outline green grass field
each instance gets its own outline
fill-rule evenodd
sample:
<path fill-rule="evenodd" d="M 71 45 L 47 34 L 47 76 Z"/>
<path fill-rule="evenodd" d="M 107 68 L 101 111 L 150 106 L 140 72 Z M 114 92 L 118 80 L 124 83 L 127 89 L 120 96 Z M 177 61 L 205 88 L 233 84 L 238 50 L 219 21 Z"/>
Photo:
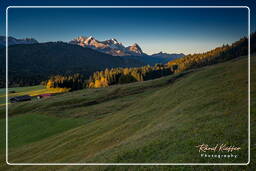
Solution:
<path fill-rule="evenodd" d="M 32 92 L 44 89 L 45 88 L 41 85 L 36 86 L 24 87 L 9 88 L 8 91 L 15 91 L 15 93 L 9 93 L 9 95 L 10 97 L 15 96 L 23 95 L 27 94 L 31 94 L 29 93 Z M 5 88 L 1 88 L 0 91 L 0 106 L 1 106 L 5 105 L 6 101 L 6 90 Z"/>
<path fill-rule="evenodd" d="M 96 89 L 88 89 L 61 94 L 47 99 L 18 103 L 9 106 L 9 162 L 14 163 L 24 162 L 29 163 L 43 163 L 52 162 L 59 163 L 63 162 L 76 163 L 92 162 L 121 163 L 204 163 L 208 162 L 225 163 L 246 163 L 248 159 L 248 71 L 247 57 L 241 57 L 231 61 L 154 80 Z M 203 143 L 213 145 L 222 143 L 241 147 L 238 158 L 223 159 L 201 158 L 196 146 Z M 117 166 L 93 166 L 89 167 L 83 166 L 46 166 L 38 168 L 37 166 L 26 166 L 12 167 L 2 164 L 0 170 L 14 169 L 19 170 L 47 170 L 51 169 L 58 170 L 95 170 L 99 169 L 112 170 L 119 170 Z M 143 169 L 162 170 L 172 169 L 167 166 L 125 166 L 127 170 Z M 255 77 L 252 77 L 251 92 L 251 98 L 255 100 L 256 94 Z M 255 123 L 256 101 L 252 99 L 251 122 Z M 1 123 L 1 137 L 4 137 L 4 124 L 5 120 L 2 116 Z M 193 170 L 193 167 L 178 166 L 173 169 L 184 170 Z M 234 167 L 228 166 L 222 168 L 229 170 L 245 169 L 240 166 Z M 213 167 L 199 167 L 200 170 L 217 170 L 218 166 Z M 1 153 L 5 152 L 4 141 L 1 140 Z M 252 68 L 256 67 L 255 56 L 252 56 Z M 0 107 L 0 112 L 4 113 L 4 107 Z M 255 135 L 251 135 L 252 141 L 256 139 Z M 5 161 L 5 156 L 1 155 L 1 160 Z M 252 124 L 251 128 L 255 130 L 255 124 Z M 251 170 L 256 168 L 251 164 Z M 251 150 L 255 150 L 254 144 Z M 251 157 L 255 159 L 255 154 Z"/>

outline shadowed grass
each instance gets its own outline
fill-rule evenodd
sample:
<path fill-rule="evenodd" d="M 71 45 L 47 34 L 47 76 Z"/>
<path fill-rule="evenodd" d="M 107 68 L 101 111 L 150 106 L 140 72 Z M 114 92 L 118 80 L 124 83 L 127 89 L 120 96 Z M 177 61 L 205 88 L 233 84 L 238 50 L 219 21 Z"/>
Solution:
<path fill-rule="evenodd" d="M 248 132 L 248 106 L 247 57 L 242 57 L 220 64 L 203 68 L 182 76 L 174 75 L 150 81 L 97 89 L 88 89 L 64 94 L 40 101 L 26 102 L 10 106 L 10 125 L 17 117 L 17 125 L 9 130 L 16 134 L 20 124 L 25 123 L 29 117 L 45 117 L 45 124 L 48 119 L 53 117 L 59 121 L 54 121 L 52 129 L 62 124 L 65 129 L 56 131 L 39 139 L 28 136 L 23 139 L 31 140 L 29 144 L 24 143 L 20 140 L 11 139 L 14 148 L 9 148 L 9 162 L 122 162 L 170 162 L 174 163 L 195 162 L 240 162 L 247 162 Z M 203 143 L 214 145 L 222 143 L 241 147 L 241 151 L 235 153 L 240 156 L 236 159 L 223 159 L 201 158 L 195 146 Z M 79 170 L 85 168 L 84 166 L 74 167 L 54 166 L 55 169 L 65 170 Z M 26 128 L 20 127 L 21 132 L 36 128 L 36 124 L 32 124 Z M 252 115 L 255 121 L 255 102 L 252 102 Z M 118 167 L 104 166 L 105 170 L 118 170 Z M 255 97 L 255 86 L 252 85 L 252 97 Z M 36 167 L 22 166 L 27 170 L 32 170 Z M 133 166 L 126 166 L 127 170 L 133 170 Z M 139 167 L 142 169 L 157 168 L 153 167 Z M 93 170 L 100 167 L 87 167 Z M 165 170 L 169 167 L 156 167 Z M 70 120 L 65 125 L 63 120 Z M 252 68 L 256 66 L 252 61 Z M 43 170 L 51 167 L 42 167 Z M 82 121 L 76 123 L 76 119 Z M 183 166 L 176 169 L 184 169 Z M 212 170 L 209 166 L 206 170 Z M 178 78 L 173 80 L 174 76 Z"/>

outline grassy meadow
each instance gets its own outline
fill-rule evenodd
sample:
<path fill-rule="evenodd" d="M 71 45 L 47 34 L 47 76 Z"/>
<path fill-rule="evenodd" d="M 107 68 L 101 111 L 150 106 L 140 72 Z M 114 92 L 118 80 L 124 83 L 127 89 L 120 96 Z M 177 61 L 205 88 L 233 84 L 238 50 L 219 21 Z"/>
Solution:
<path fill-rule="evenodd" d="M 9 93 L 8 96 L 8 97 L 19 96 L 25 95 L 27 94 L 31 94 L 32 96 L 32 93 L 44 90 L 44 87 L 40 85 L 38 86 L 22 87 L 8 88 L 9 92 L 11 92 L 12 91 L 16 93 Z M 0 91 L 0 106 L 5 106 L 6 104 L 6 90 L 5 88 L 1 88 Z"/>
<path fill-rule="evenodd" d="M 60 94 L 46 99 L 28 101 L 9 105 L 9 163 L 86 163 L 207 163 L 248 163 L 248 57 L 240 57 L 227 62 L 192 70 L 153 80 L 113 86 L 105 88 L 87 89 Z M 5 157 L 4 153 L 5 143 L 2 138 L 0 143 L 1 163 L 0 170 L 51 170 L 120 170 L 119 166 L 40 166 L 8 166 L 4 163 Z M 196 146 L 204 143 L 214 145 L 222 143 L 241 147 L 241 151 L 235 152 L 240 157 L 236 158 L 201 158 Z M 167 166 L 124 166 L 123 170 L 157 170 L 195 170 L 193 166 L 188 167 L 182 166 L 171 167 Z M 255 77 L 251 77 L 251 123 L 255 123 L 256 103 L 255 99 L 256 95 Z M 14 90 L 18 93 L 44 91 L 43 87 L 35 86 L 36 87 L 18 88 Z M 1 117 L 0 121 L 1 125 L 0 137 L 5 137 L 4 120 L 5 106 L 0 106 Z M 242 166 L 225 166 L 222 170 L 229 170 L 246 169 Z M 217 170 L 219 166 L 209 167 L 200 166 L 197 170 Z M 252 55 L 251 68 L 256 68 L 256 56 Z M 251 163 L 249 169 L 256 170 L 255 163 Z M 255 135 L 251 135 L 252 142 L 256 139 Z M 256 129 L 255 124 L 252 124 L 252 129 Z M 254 142 L 251 149 L 255 151 Z M 255 159 L 255 153 L 251 157 Z"/>
<path fill-rule="evenodd" d="M 55 94 L 55 93 L 59 93 L 63 90 L 59 89 L 55 88 L 56 89 L 48 89 L 46 88 L 42 85 L 37 85 L 37 86 L 19 87 L 12 88 L 8 88 L 9 93 L 8 94 L 8 98 L 10 99 L 11 97 L 20 96 L 26 95 L 35 96 L 42 94 L 50 93 Z M 5 88 L 1 88 L 0 91 L 0 106 L 5 106 L 6 104 L 6 90 Z"/>

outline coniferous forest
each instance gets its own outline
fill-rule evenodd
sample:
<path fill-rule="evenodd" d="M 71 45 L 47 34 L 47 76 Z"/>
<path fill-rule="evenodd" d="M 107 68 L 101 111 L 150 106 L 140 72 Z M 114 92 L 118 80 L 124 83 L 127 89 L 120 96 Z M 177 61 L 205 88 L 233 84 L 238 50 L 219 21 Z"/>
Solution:
<path fill-rule="evenodd" d="M 225 45 L 216 48 L 207 52 L 198 54 L 190 54 L 178 59 L 171 61 L 166 64 L 157 64 L 153 66 L 146 65 L 148 66 L 129 68 L 113 68 L 95 72 L 91 75 L 87 81 L 81 75 L 77 74 L 72 75 L 68 76 L 54 76 L 49 79 L 46 84 L 53 88 L 68 88 L 72 90 L 76 90 L 84 88 L 93 88 L 106 87 L 111 85 L 128 83 L 144 81 L 158 78 L 169 75 L 175 73 L 180 72 L 191 69 L 197 68 L 222 62 L 244 55 L 248 55 L 248 38 L 245 37 L 230 45 Z M 251 44 L 251 53 L 255 52 L 256 42 L 256 33 L 252 33 L 250 38 Z"/>
<path fill-rule="evenodd" d="M 136 67 L 146 65 L 131 59 L 124 59 L 118 56 L 114 56 L 103 53 L 93 50 L 89 48 L 85 48 L 80 46 L 62 42 L 45 42 L 47 43 L 25 44 L 10 45 L 8 48 L 8 81 L 9 87 L 18 87 L 38 85 L 43 81 L 49 79 L 49 76 L 60 75 L 70 76 L 79 73 L 86 77 L 88 79 L 90 75 L 94 72 L 98 70 L 102 70 L 106 68 L 127 67 Z M 6 61 L 5 48 L 0 48 L 0 88 L 5 87 Z"/>

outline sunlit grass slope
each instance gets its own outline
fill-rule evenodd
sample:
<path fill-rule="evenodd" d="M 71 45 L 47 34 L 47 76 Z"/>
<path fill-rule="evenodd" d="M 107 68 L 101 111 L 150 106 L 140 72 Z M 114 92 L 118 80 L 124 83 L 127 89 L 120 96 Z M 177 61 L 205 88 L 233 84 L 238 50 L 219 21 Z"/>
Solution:
<path fill-rule="evenodd" d="M 43 86 L 40 85 L 38 86 L 23 87 L 11 88 L 7 89 L 10 91 L 14 91 L 16 93 L 9 93 L 9 97 L 23 95 L 28 94 L 30 92 L 38 91 L 44 89 Z M 1 88 L 0 91 L 0 107 L 5 105 L 6 103 L 6 90 L 5 88 Z"/>
<path fill-rule="evenodd" d="M 87 162 L 106 162 L 127 163 L 132 162 L 149 163 L 153 162 L 158 163 L 227 162 L 247 162 L 248 132 L 248 57 L 241 57 L 231 61 L 154 80 L 138 83 L 134 83 L 97 89 L 87 89 L 63 94 L 46 99 L 14 104 L 10 105 L 9 114 L 9 162 L 41 162 L 72 162 L 76 163 Z M 203 143 L 213 145 L 222 143 L 241 147 L 238 159 L 223 159 L 201 158 L 195 146 Z M 18 169 L 34 170 L 35 167 L 22 166 Z M 82 167 L 69 166 L 65 169 L 81 169 Z M 252 86 L 252 96 L 255 96 L 255 86 Z M 61 169 L 65 166 L 55 166 L 55 169 Z M 251 67 L 256 67 L 255 61 Z"/>
<path fill-rule="evenodd" d="M 12 97 L 25 95 L 36 96 L 41 94 L 50 93 L 54 94 L 57 93 L 61 92 L 63 91 L 59 88 L 60 89 L 47 89 L 43 86 L 41 85 L 36 86 L 24 87 L 8 88 L 9 93 L 8 96 L 10 98 Z M 6 90 L 5 88 L 1 88 L 0 91 L 0 107 L 6 105 Z M 13 93 L 10 92 L 14 91 L 13 92 Z"/>

